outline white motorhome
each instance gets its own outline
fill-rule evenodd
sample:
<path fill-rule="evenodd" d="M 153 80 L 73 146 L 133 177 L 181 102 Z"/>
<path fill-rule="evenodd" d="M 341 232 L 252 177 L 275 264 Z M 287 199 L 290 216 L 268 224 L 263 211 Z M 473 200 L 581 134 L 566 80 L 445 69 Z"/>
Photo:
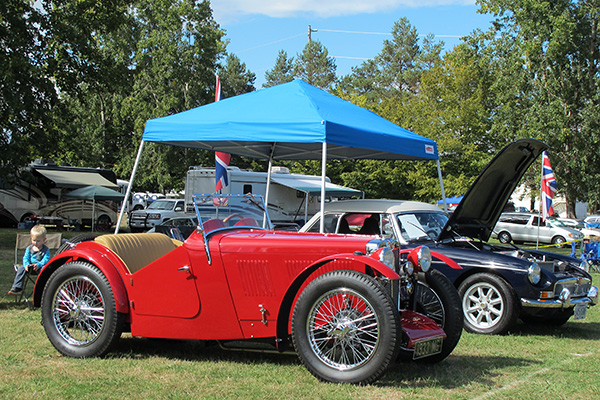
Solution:
<path fill-rule="evenodd" d="M 64 166 L 59 166 L 50 160 L 42 160 L 38 159 L 23 169 L 16 184 L 11 186 L 1 185 L 0 190 L 0 219 L 4 225 L 11 225 L 37 218 L 43 222 L 59 224 L 76 221 L 85 225 L 91 225 L 93 217 L 95 221 L 95 226 L 99 229 L 109 228 L 117 219 L 117 203 L 110 201 L 95 201 L 64 198 L 65 194 L 75 189 L 91 185 L 98 185 L 118 190 L 117 180 L 114 172 L 107 169 L 83 168 Z"/>
<path fill-rule="evenodd" d="M 273 222 L 293 222 L 301 225 L 320 209 L 321 181 L 321 176 L 296 174 L 290 173 L 287 167 L 272 167 L 268 209 L 270 217 Z M 246 170 L 233 166 L 227 167 L 229 185 L 222 189 L 222 194 L 243 194 L 250 193 L 266 196 L 267 172 L 257 172 Z M 186 211 L 191 212 L 193 208 L 192 198 L 193 194 L 207 194 L 215 192 L 216 181 L 214 168 L 196 167 L 188 169 L 185 188 L 185 197 Z M 363 197 L 363 192 L 331 183 L 329 178 L 326 178 L 326 190 L 327 200 L 345 197 Z"/>

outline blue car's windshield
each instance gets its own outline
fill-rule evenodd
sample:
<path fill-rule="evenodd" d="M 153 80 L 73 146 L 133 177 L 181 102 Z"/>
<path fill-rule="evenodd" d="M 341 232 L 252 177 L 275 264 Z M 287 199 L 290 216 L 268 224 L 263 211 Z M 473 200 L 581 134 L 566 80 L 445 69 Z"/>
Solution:
<path fill-rule="evenodd" d="M 415 213 L 405 212 L 397 215 L 398 224 L 400 228 L 402 238 L 407 241 L 429 239 L 437 239 L 448 219 L 446 215 L 441 212 L 413 212 Z"/>

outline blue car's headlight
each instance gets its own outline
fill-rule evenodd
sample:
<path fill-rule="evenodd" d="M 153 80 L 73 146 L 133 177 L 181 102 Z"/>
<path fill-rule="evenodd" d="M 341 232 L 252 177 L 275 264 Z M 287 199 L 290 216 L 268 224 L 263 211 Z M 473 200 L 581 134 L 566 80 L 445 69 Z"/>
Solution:
<path fill-rule="evenodd" d="M 532 284 L 536 285 L 540 282 L 541 278 L 541 269 L 537 263 L 534 263 L 529 267 L 528 272 L 528 276 L 529 280 Z"/>

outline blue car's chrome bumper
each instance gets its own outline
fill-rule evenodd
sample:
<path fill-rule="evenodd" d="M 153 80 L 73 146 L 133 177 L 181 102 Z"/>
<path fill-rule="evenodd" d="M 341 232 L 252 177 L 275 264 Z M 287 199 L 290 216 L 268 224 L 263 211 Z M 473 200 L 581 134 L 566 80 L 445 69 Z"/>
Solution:
<path fill-rule="evenodd" d="M 598 288 L 592 285 L 585 296 L 572 298 L 573 293 L 572 288 L 566 287 L 557 284 L 556 286 L 561 290 L 557 297 L 546 299 L 529 299 L 521 298 L 521 305 L 524 307 L 549 308 L 570 308 L 580 304 L 594 305 L 597 304 L 598 296 Z"/>

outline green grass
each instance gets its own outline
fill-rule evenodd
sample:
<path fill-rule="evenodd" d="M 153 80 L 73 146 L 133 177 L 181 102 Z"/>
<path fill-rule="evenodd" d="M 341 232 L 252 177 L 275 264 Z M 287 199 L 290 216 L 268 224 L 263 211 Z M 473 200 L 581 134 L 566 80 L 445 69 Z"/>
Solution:
<path fill-rule="evenodd" d="M 373 385 L 362 387 L 318 382 L 298 361 L 294 355 L 230 352 L 198 342 L 150 340 L 123 335 L 116 349 L 105 358 L 73 359 L 61 356 L 48 341 L 41 325 L 39 310 L 30 311 L 22 305 L 17 305 L 6 294 L 13 280 L 14 239 L 16 230 L 0 229 L 0 398 L 28 399 L 32 398 L 151 399 L 174 398 L 231 399 L 414 399 L 585 399 L 600 398 L 600 306 L 588 309 L 588 319 L 568 323 L 560 328 L 519 326 L 513 333 L 503 336 L 486 336 L 464 333 L 454 353 L 444 362 L 432 366 L 410 363 L 399 363 L 392 367 L 385 376 Z M 594 274 L 595 283 L 600 280 L 600 274 Z"/>

